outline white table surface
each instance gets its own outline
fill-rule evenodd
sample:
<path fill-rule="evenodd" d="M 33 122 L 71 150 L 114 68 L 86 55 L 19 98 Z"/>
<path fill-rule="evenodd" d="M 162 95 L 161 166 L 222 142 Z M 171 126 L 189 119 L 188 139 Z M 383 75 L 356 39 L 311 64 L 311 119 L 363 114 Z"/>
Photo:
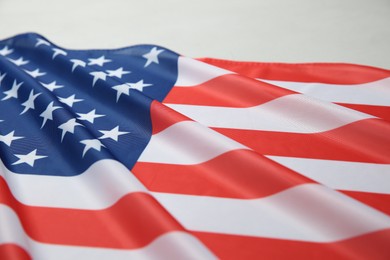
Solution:
<path fill-rule="evenodd" d="M 390 69 L 390 0 L 235 0 L 203 0 L 191 1 L 169 0 L 160 1 L 144 0 L 61 0 L 0 0 L 0 39 L 7 38 L 23 32 L 38 32 L 62 47 L 77 49 L 122 47 L 142 43 L 149 43 L 163 46 L 187 56 L 196 57 L 211 57 L 240 60 L 288 62 L 340 62 L 357 63 Z"/>

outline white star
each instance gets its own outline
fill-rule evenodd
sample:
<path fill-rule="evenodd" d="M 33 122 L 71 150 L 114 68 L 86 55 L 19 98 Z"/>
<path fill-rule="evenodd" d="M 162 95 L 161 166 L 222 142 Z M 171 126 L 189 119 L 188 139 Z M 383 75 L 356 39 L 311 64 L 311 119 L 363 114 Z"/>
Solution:
<path fill-rule="evenodd" d="M 87 113 L 76 113 L 79 115 L 78 119 L 80 120 L 84 120 L 90 122 L 90 123 L 94 123 L 94 119 L 97 118 L 106 116 L 101 114 L 96 114 L 96 109 L 94 109 Z"/>
<path fill-rule="evenodd" d="M 56 56 L 60 55 L 67 56 L 67 52 L 61 49 L 57 48 L 52 48 L 53 52 L 54 52 L 52 58 L 53 60 Z"/>
<path fill-rule="evenodd" d="M 13 51 L 13 49 L 9 49 L 8 46 L 5 46 L 4 48 L 0 50 L 0 55 L 5 56 L 6 56 L 12 53 Z"/>
<path fill-rule="evenodd" d="M 12 98 L 18 98 L 18 90 L 20 87 L 24 82 L 17 83 L 17 82 L 18 81 L 14 80 L 13 84 L 10 90 L 4 92 L 5 96 L 6 95 L 2 100 L 6 100 Z"/>
<path fill-rule="evenodd" d="M 75 127 L 78 126 L 83 126 L 83 125 L 77 122 L 75 118 L 73 118 L 60 125 L 58 128 L 62 130 L 61 142 L 62 142 L 64 137 L 67 132 L 74 134 Z"/>
<path fill-rule="evenodd" d="M 37 39 L 37 44 L 36 42 L 35 47 L 37 47 L 41 45 L 45 45 L 50 46 L 51 44 L 47 41 L 41 38 L 37 38 L 36 41 Z"/>
<path fill-rule="evenodd" d="M 0 135 L 0 142 L 2 142 L 6 144 L 7 146 L 11 146 L 12 141 L 17 140 L 25 137 L 18 136 L 14 136 L 14 132 L 16 131 L 13 131 L 11 132 L 6 135 Z"/>
<path fill-rule="evenodd" d="M 57 86 L 56 81 L 54 81 L 52 82 L 47 84 L 47 83 L 40 82 L 45 88 L 51 91 L 55 91 L 53 90 L 64 87 L 63 85 L 58 85 Z"/>
<path fill-rule="evenodd" d="M 8 58 L 7 59 L 11 62 L 18 66 L 21 66 L 26 64 L 30 62 L 28 60 L 24 60 L 23 57 L 20 57 L 20 58 L 16 60 Z"/>
<path fill-rule="evenodd" d="M 105 62 L 106 63 L 111 62 L 111 60 L 109 59 L 105 59 L 105 56 L 102 56 L 98 58 L 90 58 L 88 59 L 89 61 L 88 65 L 94 65 L 103 66 Z"/>
<path fill-rule="evenodd" d="M 125 71 L 124 72 L 123 67 L 121 67 L 115 70 L 106 70 L 106 71 L 108 74 L 108 76 L 113 77 L 122 78 L 123 75 L 131 73 L 130 71 Z"/>
<path fill-rule="evenodd" d="M 25 70 L 24 71 L 34 78 L 36 78 L 42 76 L 46 74 L 45 72 L 40 72 L 39 69 L 37 69 L 33 71 Z"/>
<path fill-rule="evenodd" d="M 69 106 L 70 107 L 72 107 L 74 103 L 76 103 L 84 100 L 82 99 L 77 99 L 75 98 L 75 94 L 72 95 L 66 98 L 58 97 L 60 102 Z"/>
<path fill-rule="evenodd" d="M 148 87 L 153 85 L 151 84 L 144 84 L 143 80 L 141 80 L 135 83 L 127 83 L 130 87 L 131 89 L 135 89 L 140 91 L 142 92 L 144 87 Z"/>
<path fill-rule="evenodd" d="M 35 150 L 25 155 L 17 154 L 14 155 L 20 159 L 12 164 L 13 165 L 15 165 L 25 163 L 31 166 L 31 167 L 35 167 L 34 166 L 35 161 L 39 159 L 45 158 L 48 156 L 37 155 L 37 149 L 35 149 Z"/>
<path fill-rule="evenodd" d="M 73 59 L 69 60 L 73 63 L 72 69 L 72 73 L 78 66 L 84 67 L 86 66 L 86 62 L 83 61 L 78 59 Z"/>
<path fill-rule="evenodd" d="M 105 81 L 106 79 L 107 74 L 104 72 L 100 71 L 96 71 L 94 72 L 90 72 L 90 76 L 91 75 L 94 77 L 93 80 L 92 86 L 94 86 L 97 81 L 98 80 L 100 79 Z"/>
<path fill-rule="evenodd" d="M 103 134 L 100 138 L 99 136 L 99 139 L 103 139 L 110 138 L 114 140 L 114 141 L 118 141 L 118 137 L 121 135 L 122 135 L 130 133 L 128 132 L 119 131 L 119 126 L 116 126 L 116 127 L 108 131 L 102 130 L 98 130 Z"/>
<path fill-rule="evenodd" d="M 0 87 L 1 85 L 1 84 L 6 75 L 6 73 L 1 74 L 0 72 Z"/>
<path fill-rule="evenodd" d="M 30 109 L 35 109 L 34 100 L 35 102 L 35 99 L 42 93 L 38 93 L 34 95 L 34 90 L 31 90 L 30 95 L 29 93 L 29 97 L 23 104 L 22 102 L 22 106 L 24 106 L 25 107 L 23 111 L 22 111 L 20 115 L 24 114 L 26 112 Z"/>
<path fill-rule="evenodd" d="M 43 122 L 41 128 L 42 129 L 48 120 L 53 120 L 53 111 L 55 111 L 57 109 L 63 108 L 59 106 L 53 106 L 54 102 L 52 101 L 47 107 L 44 112 L 41 113 L 40 116 L 41 117 L 43 118 Z"/>
<path fill-rule="evenodd" d="M 155 47 L 154 46 L 150 52 L 143 55 L 144 58 L 147 59 L 147 60 L 144 66 L 145 67 L 149 66 L 151 63 L 155 63 L 157 64 L 159 63 L 158 56 L 160 53 L 164 51 L 164 50 L 161 49 L 159 50 Z"/>
<path fill-rule="evenodd" d="M 88 150 L 92 149 L 90 148 L 97 150 L 97 151 L 101 151 L 101 147 L 106 147 L 97 139 L 85 139 L 87 140 L 83 140 L 79 142 L 85 145 L 82 157 L 84 157 L 84 156 Z"/>
<path fill-rule="evenodd" d="M 117 91 L 117 96 L 116 101 L 117 103 L 120 97 L 122 93 L 123 94 L 124 94 L 129 96 L 129 92 L 130 86 L 127 84 L 122 84 L 118 85 L 111 87 Z"/>

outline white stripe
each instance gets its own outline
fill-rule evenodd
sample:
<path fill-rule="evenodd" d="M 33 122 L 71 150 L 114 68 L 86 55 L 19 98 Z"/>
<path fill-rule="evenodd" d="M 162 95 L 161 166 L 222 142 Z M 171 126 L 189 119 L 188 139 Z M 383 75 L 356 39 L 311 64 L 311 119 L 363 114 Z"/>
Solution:
<path fill-rule="evenodd" d="M 179 164 L 198 164 L 209 160 L 221 154 L 232 150 L 241 149 L 250 149 L 208 128 L 203 126 L 196 122 L 190 121 L 182 121 L 171 126 L 159 133 L 152 136 L 149 143 L 141 155 L 138 161 L 145 162 Z"/>
<path fill-rule="evenodd" d="M 93 164 L 83 173 L 79 175 L 70 177 L 66 177 L 43 175 L 36 175 L 20 174 L 14 173 L 8 170 L 0 160 L 0 174 L 6 181 L 14 197 L 23 204 L 34 206 L 87 209 L 101 209 L 109 207 L 126 194 L 133 192 L 147 192 L 146 188 L 131 173 L 124 165 L 114 160 L 100 160 Z"/>
<path fill-rule="evenodd" d="M 332 242 L 353 237 L 375 231 L 390 228 L 390 218 L 384 214 L 369 207 L 344 195 L 318 184 L 305 184 L 288 189 L 268 197 L 258 199 L 248 200 L 221 198 L 201 196 L 154 193 L 159 202 L 186 228 L 190 230 L 250 236 L 317 242 Z"/>
<path fill-rule="evenodd" d="M 12 243 L 20 246 L 26 250 L 34 259 L 56 259 L 60 260 L 77 259 L 160 259 L 215 259 L 208 249 L 192 236 L 183 232 L 170 232 L 160 236 L 146 246 L 141 248 L 130 250 L 90 247 L 57 245 L 38 242 L 32 239 L 25 233 L 17 216 L 11 208 L 0 204 L 0 244 Z"/>
<path fill-rule="evenodd" d="M 219 68 L 220 67 L 213 66 L 203 62 L 186 57 L 181 56 L 178 60 L 178 77 L 175 86 L 186 87 L 190 87 L 201 84 L 214 78 L 222 75 L 229 74 L 233 74 L 233 72 Z"/>
<path fill-rule="evenodd" d="M 390 194 L 390 164 L 381 164 L 339 161 L 312 159 L 287 157 L 271 156 L 266 156 L 269 158 L 303 175 L 327 186 L 331 188 L 341 190 L 358 191 L 378 193 L 386 194 Z"/>
<path fill-rule="evenodd" d="M 167 106 L 193 119 L 193 120 L 210 127 L 233 128 L 240 129 L 303 133 L 315 133 L 329 130 L 360 120 L 374 117 L 372 116 L 334 104 L 307 97 L 301 94 L 293 94 L 284 96 L 254 107 L 244 108 L 217 107 L 209 106 L 166 104 Z"/>
<path fill-rule="evenodd" d="M 343 85 L 319 83 L 293 82 L 287 81 L 280 81 L 259 79 L 259 80 L 288 89 L 327 101 L 351 104 L 360 104 L 384 106 L 390 106 L 390 78 L 385 78 L 385 79 L 363 84 Z"/>

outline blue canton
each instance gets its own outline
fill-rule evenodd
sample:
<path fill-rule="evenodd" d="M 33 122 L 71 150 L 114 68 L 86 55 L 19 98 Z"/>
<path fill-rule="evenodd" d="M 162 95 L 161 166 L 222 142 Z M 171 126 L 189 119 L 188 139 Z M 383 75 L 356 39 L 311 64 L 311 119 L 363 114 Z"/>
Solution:
<path fill-rule="evenodd" d="M 151 124 L 150 107 L 153 100 L 162 101 L 173 86 L 177 78 L 177 54 L 162 47 L 147 45 L 142 45 L 113 50 L 68 50 L 55 45 L 39 35 L 30 33 L 17 36 L 0 42 L 0 150 L 3 163 L 10 171 L 21 174 L 31 174 L 69 176 L 81 174 L 95 162 L 104 159 L 116 159 L 131 169 L 151 138 L 152 128 Z"/>

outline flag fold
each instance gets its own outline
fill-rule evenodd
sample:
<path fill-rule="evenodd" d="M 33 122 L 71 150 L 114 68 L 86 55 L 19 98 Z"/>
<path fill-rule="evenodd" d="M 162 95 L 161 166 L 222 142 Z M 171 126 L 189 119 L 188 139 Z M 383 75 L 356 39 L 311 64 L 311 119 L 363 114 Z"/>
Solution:
<path fill-rule="evenodd" d="M 39 34 L 27 33 L 0 41 L 0 259 L 7 259 L 198 259 L 298 259 L 307 258 L 328 259 L 388 259 L 390 238 L 390 71 L 361 65 L 334 63 L 291 64 L 229 61 L 209 58 L 191 59 L 157 45 L 138 45 L 114 50 L 72 50 L 59 47 Z"/>

